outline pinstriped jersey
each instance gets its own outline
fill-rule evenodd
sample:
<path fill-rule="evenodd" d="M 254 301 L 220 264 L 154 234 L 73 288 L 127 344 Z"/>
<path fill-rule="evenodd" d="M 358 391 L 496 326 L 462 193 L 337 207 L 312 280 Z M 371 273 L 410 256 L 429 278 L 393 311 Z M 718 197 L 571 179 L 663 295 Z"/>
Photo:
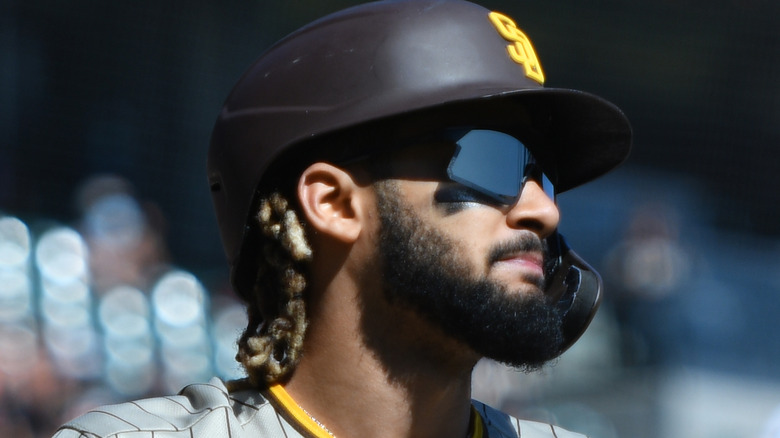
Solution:
<path fill-rule="evenodd" d="M 286 396 L 282 389 L 278 388 L 276 393 L 264 394 L 255 390 L 245 390 L 229 393 L 224 383 L 218 379 L 212 379 L 209 383 L 189 385 L 176 396 L 161 397 L 101 407 L 76 418 L 59 429 L 53 438 L 191 438 L 195 437 L 226 438 L 317 438 L 330 436 L 324 428 L 301 421 L 294 409 L 304 412 L 300 407 L 289 407 L 278 397 L 279 391 Z M 471 437 L 494 438 L 574 438 L 582 436 L 548 424 L 518 420 L 479 402 L 473 401 L 473 411 L 479 414 L 476 422 L 473 418 Z"/>

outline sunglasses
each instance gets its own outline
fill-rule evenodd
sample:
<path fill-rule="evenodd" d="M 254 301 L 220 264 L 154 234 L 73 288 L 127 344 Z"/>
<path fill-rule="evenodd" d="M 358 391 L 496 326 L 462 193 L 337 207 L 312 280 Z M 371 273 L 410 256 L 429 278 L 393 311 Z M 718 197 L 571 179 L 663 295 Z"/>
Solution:
<path fill-rule="evenodd" d="M 482 193 L 502 204 L 513 205 L 520 196 L 523 186 L 528 179 L 534 179 L 551 199 L 555 201 L 555 189 L 549 177 L 544 173 L 529 149 L 520 141 L 514 137 L 505 133 L 489 130 L 470 130 L 456 141 L 456 149 L 447 169 L 448 176 L 452 180 Z"/>

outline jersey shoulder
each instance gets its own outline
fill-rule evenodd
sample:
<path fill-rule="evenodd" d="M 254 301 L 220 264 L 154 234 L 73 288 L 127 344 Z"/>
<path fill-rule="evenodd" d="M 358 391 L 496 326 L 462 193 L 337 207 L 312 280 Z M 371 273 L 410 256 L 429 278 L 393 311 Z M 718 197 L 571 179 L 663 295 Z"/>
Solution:
<path fill-rule="evenodd" d="M 518 419 L 482 403 L 474 400 L 472 403 L 481 416 L 485 425 L 487 432 L 487 438 L 587 438 L 583 435 L 572 432 L 551 424 Z"/>
<path fill-rule="evenodd" d="M 224 383 L 218 379 L 213 379 L 209 382 L 187 386 L 176 396 L 158 397 L 100 407 L 81 416 L 62 426 L 53 438 L 99 437 L 106 438 L 171 436 L 176 437 L 274 437 L 281 436 L 298 437 L 297 432 L 279 416 L 267 400 L 258 391 L 244 391 L 229 393 Z"/>

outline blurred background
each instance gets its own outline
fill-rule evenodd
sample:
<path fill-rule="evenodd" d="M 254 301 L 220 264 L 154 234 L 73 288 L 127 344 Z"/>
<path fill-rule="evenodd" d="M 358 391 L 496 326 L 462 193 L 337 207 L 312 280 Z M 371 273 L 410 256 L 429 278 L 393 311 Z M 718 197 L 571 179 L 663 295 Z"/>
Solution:
<path fill-rule="evenodd" d="M 212 124 L 232 85 L 255 58 L 274 41 L 319 16 L 361 2 L 342 0 L 226 2 L 143 0 L 133 2 L 26 0 L 0 2 L 0 436 L 48 437 L 58 425 L 96 405 L 178 391 L 189 382 L 241 375 L 233 360 L 235 340 L 245 321 L 242 308 L 230 290 L 205 178 L 205 157 Z M 598 437 L 780 437 L 780 268 L 780 42 L 780 2 L 772 0 L 540 1 L 482 1 L 482 5 L 511 15 L 535 43 L 550 86 L 577 88 L 598 94 L 618 104 L 632 120 L 636 144 L 628 164 L 595 183 L 561 196 L 562 230 L 572 246 L 602 273 L 608 290 L 601 310 L 588 333 L 552 367 L 533 375 L 519 374 L 487 361 L 479 364 L 475 376 L 475 396 L 522 417 L 550 421 Z"/>

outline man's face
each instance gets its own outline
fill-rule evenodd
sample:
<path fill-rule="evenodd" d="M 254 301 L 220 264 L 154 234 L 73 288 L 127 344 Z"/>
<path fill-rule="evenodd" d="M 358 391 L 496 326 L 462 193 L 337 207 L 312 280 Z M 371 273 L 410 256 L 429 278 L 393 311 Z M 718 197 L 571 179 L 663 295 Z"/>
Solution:
<path fill-rule="evenodd" d="M 535 369 L 559 354 L 562 342 L 560 316 L 544 294 L 544 238 L 554 231 L 558 223 L 558 209 L 536 183 L 529 181 L 516 205 L 500 205 L 475 191 L 441 177 L 441 169 L 446 168 L 447 148 L 439 148 L 424 155 L 414 154 L 400 157 L 394 164 L 415 179 L 384 180 L 375 184 L 380 221 L 378 252 L 382 260 L 386 297 L 390 303 L 409 308 L 479 354 L 520 368 Z"/>

